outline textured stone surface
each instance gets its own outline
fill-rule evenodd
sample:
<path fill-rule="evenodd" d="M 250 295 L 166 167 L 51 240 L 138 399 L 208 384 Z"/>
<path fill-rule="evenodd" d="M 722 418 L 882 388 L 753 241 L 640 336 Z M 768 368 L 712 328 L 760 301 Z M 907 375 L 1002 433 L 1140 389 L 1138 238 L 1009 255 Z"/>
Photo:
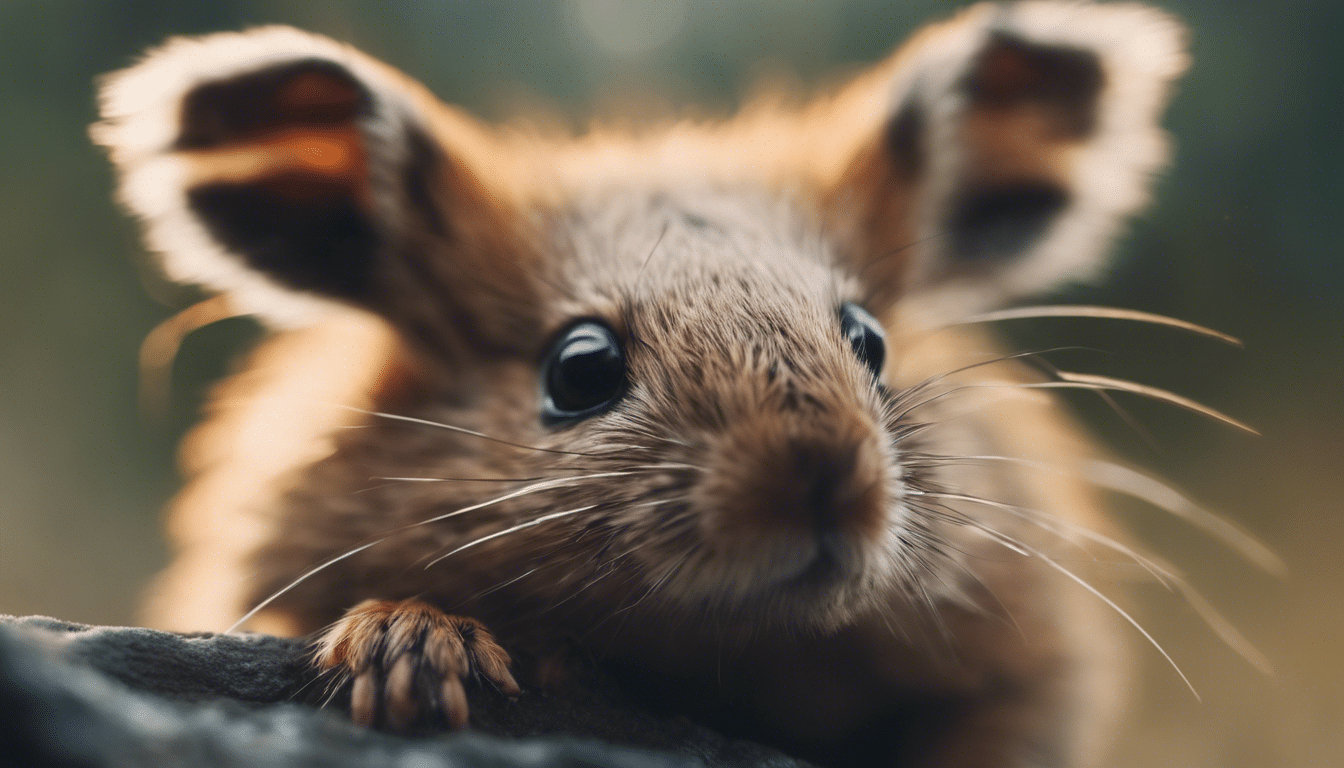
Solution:
<path fill-rule="evenodd" d="M 472 698 L 472 732 L 405 739 L 352 726 L 339 714 L 298 703 L 311 679 L 302 663 L 303 645 L 297 641 L 262 636 L 182 635 L 135 628 L 91 627 L 38 617 L 0 618 L 0 765 L 72 768 L 191 766 L 422 768 L 516 768 L 548 766 L 591 766 L 595 768 L 669 768 L 676 766 L 795 768 L 805 765 L 755 744 L 731 740 L 679 718 L 660 717 L 624 704 L 614 695 L 595 693 L 563 699 L 528 690 L 516 702 L 486 691 Z"/>

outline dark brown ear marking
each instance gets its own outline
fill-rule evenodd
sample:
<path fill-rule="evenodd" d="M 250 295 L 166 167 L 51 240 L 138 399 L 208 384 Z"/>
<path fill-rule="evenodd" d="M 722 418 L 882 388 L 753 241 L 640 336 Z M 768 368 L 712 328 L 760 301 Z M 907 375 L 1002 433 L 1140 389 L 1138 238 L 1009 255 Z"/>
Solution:
<path fill-rule="evenodd" d="M 973 109 L 1004 110 L 1030 105 L 1049 110 L 1054 138 L 1078 140 L 1086 138 L 1094 131 L 1098 96 L 1104 83 L 1104 74 L 1097 55 L 1078 48 L 1032 44 L 1000 31 L 994 34 L 963 82 L 962 90 L 970 98 Z"/>
<path fill-rule="evenodd" d="M 194 154 L 201 169 L 221 167 L 219 160 L 250 151 L 257 159 L 253 173 L 241 172 L 187 190 L 187 203 L 213 237 L 252 267 L 291 288 L 364 304 L 370 303 L 374 260 L 382 239 L 372 220 L 366 140 L 358 121 L 372 112 L 372 96 L 342 65 L 313 57 L 203 85 L 184 96 L 181 109 L 181 132 L 174 147 Z"/>
<path fill-rule="evenodd" d="M 332 128 L 351 125 L 358 117 L 370 113 L 371 97 L 348 71 L 334 62 L 313 58 L 288 63 L 274 68 L 204 85 L 189 93 L 183 100 L 181 111 L 181 132 L 175 144 L 178 150 L 206 149 L 241 141 L 256 140 L 276 131 L 303 126 Z"/>
<path fill-rule="evenodd" d="M 947 228 L 950 240 L 950 254 L 957 262 L 968 263 L 1011 258 L 1023 252 L 1044 233 L 1068 204 L 1069 196 L 1061 186 L 1043 181 L 1025 181 L 1018 184 L 998 186 L 964 192 L 953 204 Z"/>
<path fill-rule="evenodd" d="M 448 235 L 449 229 L 442 212 L 435 200 L 431 186 L 436 175 L 452 173 L 452 166 L 444 161 L 444 156 L 427 135 L 413 127 L 407 127 L 406 134 L 407 161 L 403 181 L 407 202 L 413 212 L 418 214 L 423 225 L 431 232 L 440 236 Z"/>
<path fill-rule="evenodd" d="M 1105 78 L 1096 53 L 1065 46 L 1034 44 L 1004 32 L 993 32 L 958 87 L 967 96 L 967 126 L 971 127 L 973 167 L 965 169 L 964 187 L 949 203 L 947 226 L 951 259 L 962 264 L 1008 259 L 1027 251 L 1046 232 L 1069 203 L 1070 196 L 1056 176 L 1050 147 L 1084 141 L 1095 131 L 1099 96 Z M 999 125 L 997 137 L 987 127 Z"/>
<path fill-rule="evenodd" d="M 368 303 L 374 255 L 379 246 L 379 238 L 366 213 L 337 185 L 288 173 L 270 178 L 259 184 L 211 184 L 188 191 L 188 205 L 201 218 L 210 234 L 229 250 L 241 256 L 248 265 L 297 290 L 313 291 L 357 303 Z"/>
<path fill-rule="evenodd" d="M 923 112 L 917 103 L 910 101 L 905 104 L 889 122 L 886 129 L 886 145 L 897 172 L 907 179 L 912 179 L 921 173 L 925 165 L 926 140 L 924 134 L 926 127 Z"/>

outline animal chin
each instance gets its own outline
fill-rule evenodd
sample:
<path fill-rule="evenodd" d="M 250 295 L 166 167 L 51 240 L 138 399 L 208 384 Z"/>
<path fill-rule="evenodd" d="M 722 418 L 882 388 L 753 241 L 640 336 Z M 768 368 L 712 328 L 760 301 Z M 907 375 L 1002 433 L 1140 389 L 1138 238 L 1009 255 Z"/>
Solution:
<path fill-rule="evenodd" d="M 851 612 L 847 606 L 864 592 L 863 585 L 871 583 L 872 545 L 859 531 L 836 528 L 814 528 L 806 530 L 782 523 L 769 529 L 735 530 L 732 539 L 719 539 L 711 546 L 715 553 L 701 572 L 696 591 L 715 601 L 726 598 L 731 602 L 752 606 L 792 622 L 802 618 Z"/>

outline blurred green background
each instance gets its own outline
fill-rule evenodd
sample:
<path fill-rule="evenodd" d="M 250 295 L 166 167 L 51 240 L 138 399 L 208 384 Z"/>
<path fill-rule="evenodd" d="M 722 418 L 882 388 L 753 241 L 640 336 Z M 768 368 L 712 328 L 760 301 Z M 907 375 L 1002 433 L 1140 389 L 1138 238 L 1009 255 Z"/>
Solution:
<path fill-rule="evenodd" d="M 210 2 L 2 0 L 0 9 L 0 612 L 45 614 L 86 622 L 130 623 L 139 590 L 164 561 L 159 511 L 175 488 L 174 447 L 209 385 L 258 334 L 251 324 L 235 319 L 192 335 L 176 362 L 174 400 L 166 419 L 147 424 L 136 411 L 136 351 L 145 333 L 187 299 L 145 279 L 136 227 L 111 204 L 109 166 L 85 136 L 94 115 L 93 80 L 165 37 L 282 21 L 345 39 L 422 79 L 443 97 L 495 120 L 541 104 L 580 120 L 610 104 L 733 106 L 757 76 L 785 69 L 813 85 L 881 56 L 922 21 L 945 16 L 957 5 L 944 2 L 767 2 L 536 0 L 531 2 L 220 0 Z M 1147 679 L 1117 766 L 1344 766 L 1344 569 L 1338 565 L 1344 534 L 1344 357 L 1341 353 L 1344 214 L 1344 68 L 1337 38 L 1344 10 L 1327 3 L 1175 0 L 1161 4 L 1190 23 L 1194 63 L 1167 118 L 1178 145 L 1177 163 L 1158 188 L 1157 203 L 1120 246 L 1109 283 L 1070 291 L 1060 300 L 1140 308 L 1200 322 L 1246 339 L 1245 352 L 1164 330 L 1090 321 L 1031 321 L 1011 328 L 1024 346 L 1081 344 L 1110 351 L 1062 362 L 1184 392 L 1260 427 L 1265 437 L 1253 439 L 1158 405 L 1125 403 L 1152 434 L 1155 448 L 1090 399 L 1076 400 L 1084 419 L 1123 457 L 1152 468 L 1259 535 L 1288 561 L 1292 574 L 1283 583 L 1255 573 L 1227 552 L 1148 509 L 1120 508 L 1146 541 L 1175 561 L 1272 658 L 1278 674 L 1263 678 L 1213 637 L 1178 600 L 1155 589 L 1140 589 L 1143 622 L 1170 650 L 1205 698 L 1198 704 L 1154 652 L 1144 651 Z"/>

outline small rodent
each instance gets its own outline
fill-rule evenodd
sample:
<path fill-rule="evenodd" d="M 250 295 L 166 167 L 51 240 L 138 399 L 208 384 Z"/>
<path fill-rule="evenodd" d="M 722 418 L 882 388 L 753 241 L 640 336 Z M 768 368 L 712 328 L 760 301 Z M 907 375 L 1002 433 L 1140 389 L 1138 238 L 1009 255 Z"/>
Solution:
<path fill-rule="evenodd" d="M 1182 27 L 1162 12 L 1132 4 L 1021 2 L 978 5 L 921 32 L 891 57 L 833 92 L 798 105 L 766 95 L 730 119 L 566 136 L 479 123 L 386 66 L 328 39 L 281 27 L 171 41 L 105 82 L 96 136 L 121 172 L 121 192 L 171 279 L 205 286 L 277 330 L 226 385 L 184 449 L 191 481 L 172 510 L 177 559 L 159 581 L 148 617 L 168 629 L 221 630 L 260 604 L 248 627 L 316 637 L 315 663 L 347 676 L 355 719 L 396 730 L 432 717 L 458 728 L 468 720 L 466 679 L 517 692 L 515 677 L 561 690 L 567 659 L 583 657 L 646 701 L 828 765 L 1089 766 L 1100 761 L 1121 709 L 1127 616 L 1090 583 L 1116 569 L 1088 567 L 1097 553 L 1150 568 L 1106 523 L 1100 491 L 1150 487 L 1097 458 L 1049 396 L 1049 388 L 1127 389 L 1125 382 L 1070 374 L 997 350 L 986 313 L 1102 271 L 1106 250 L 1169 154 L 1159 122 L 1170 84 L 1186 67 Z"/>

